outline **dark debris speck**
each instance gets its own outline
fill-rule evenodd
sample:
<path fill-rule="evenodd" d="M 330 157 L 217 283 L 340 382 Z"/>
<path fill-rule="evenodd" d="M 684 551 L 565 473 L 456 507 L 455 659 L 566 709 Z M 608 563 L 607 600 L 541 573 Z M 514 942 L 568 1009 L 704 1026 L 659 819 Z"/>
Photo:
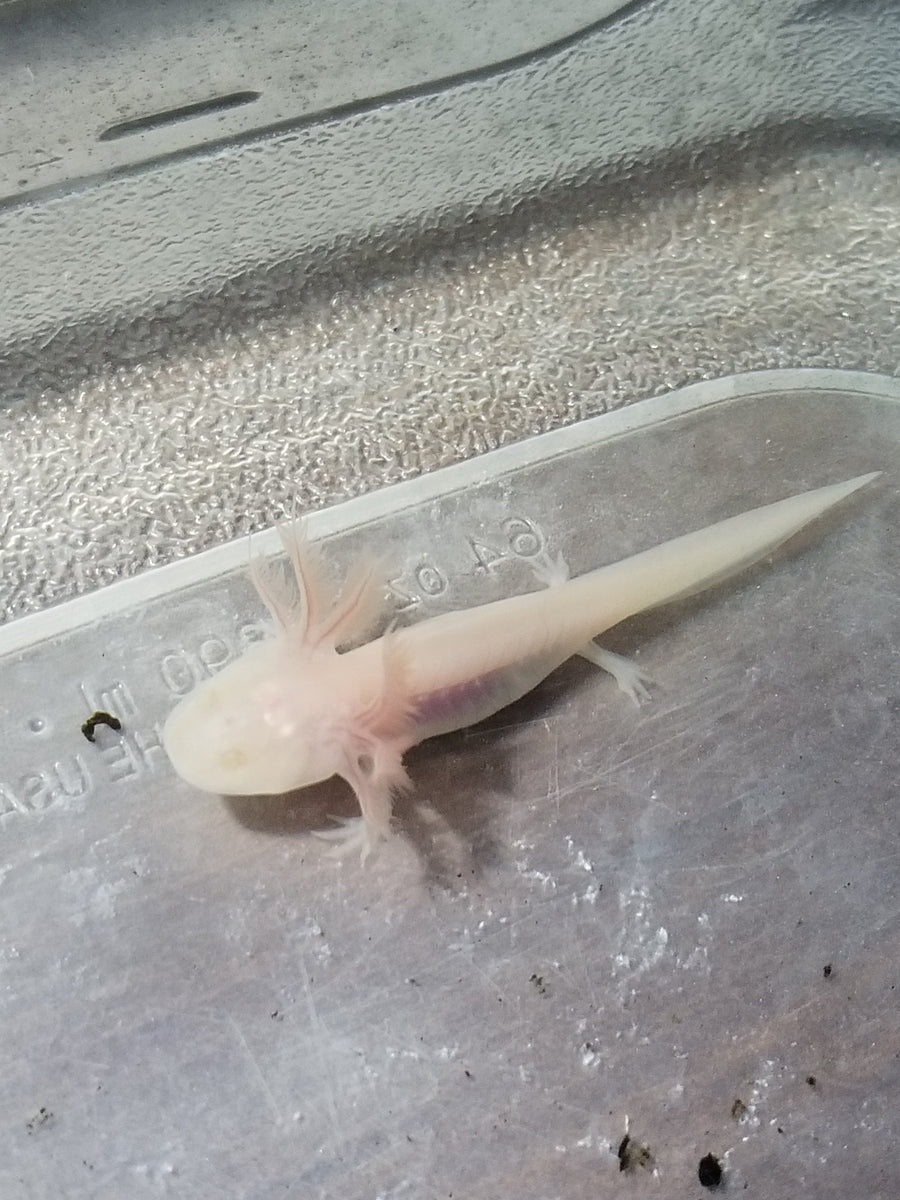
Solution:
<path fill-rule="evenodd" d="M 625 1134 L 618 1146 L 617 1153 L 619 1164 L 619 1172 L 628 1172 L 639 1166 L 650 1170 L 654 1164 L 654 1159 L 649 1146 L 633 1140 L 629 1134 Z"/>
<path fill-rule="evenodd" d="M 29 1135 L 33 1133 L 38 1129 L 45 1125 L 52 1120 L 54 1114 L 43 1105 L 34 1116 L 27 1122 L 26 1127 Z"/>
<path fill-rule="evenodd" d="M 117 732 L 121 730 L 122 724 L 118 718 L 108 712 L 98 710 L 91 714 L 81 725 L 81 731 L 86 739 L 93 744 L 95 740 L 95 731 L 98 726 L 103 725 L 108 727 Z"/>
<path fill-rule="evenodd" d="M 720 1162 L 714 1155 L 707 1153 L 700 1161 L 698 1167 L 698 1179 L 702 1186 L 709 1188 L 718 1187 L 723 1177 L 723 1170 Z"/>
<path fill-rule="evenodd" d="M 530 977 L 529 981 L 540 995 L 545 996 L 548 994 L 548 989 L 543 976 L 535 972 Z"/>

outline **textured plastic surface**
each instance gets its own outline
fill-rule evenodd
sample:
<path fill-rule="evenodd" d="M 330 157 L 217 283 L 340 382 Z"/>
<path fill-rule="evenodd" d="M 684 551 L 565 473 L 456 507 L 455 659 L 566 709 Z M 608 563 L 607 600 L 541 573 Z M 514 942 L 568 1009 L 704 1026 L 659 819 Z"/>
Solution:
<path fill-rule="evenodd" d="M 8 619 L 261 528 L 295 507 L 305 512 L 694 380 L 760 368 L 842 366 L 892 374 L 900 361 L 896 300 L 900 287 L 900 157 L 871 149 L 829 153 L 756 154 L 736 172 L 693 173 L 675 188 L 663 173 L 642 196 L 626 189 L 575 197 L 519 221 L 481 230 L 475 241 L 465 239 L 334 277 L 310 296 L 299 269 L 273 272 L 200 307 L 172 312 L 167 322 L 129 321 L 115 335 L 98 328 L 87 340 L 65 330 L 22 360 L 0 358 L 0 611 Z"/>
<path fill-rule="evenodd" d="M 0 222 L 0 619 L 11 619 L 264 526 L 289 507 L 316 508 L 687 382 L 761 368 L 829 366 L 895 373 L 900 356 L 895 298 L 900 279 L 900 166 L 890 138 L 900 112 L 900 8 L 894 2 L 663 0 L 620 7 L 572 0 L 509 22 L 506 0 L 452 0 L 415 25 L 418 0 L 398 0 L 366 41 L 367 5 L 315 6 L 315 22 L 296 21 L 301 5 L 123 0 L 77 5 L 20 0 L 0 6 L 0 93 L 8 120 L 0 134 L 0 169 L 9 171 Z M 251 91 L 258 99 L 101 139 L 116 125 Z"/>
<path fill-rule="evenodd" d="M 447 78 L 490 68 L 574 36 L 626 5 L 629 0 L 558 0 L 553 6 L 521 6 L 513 0 L 399 0 L 375 7 L 366 0 L 338 0 L 325 6 L 315 0 L 270 0 L 264 5 L 233 0 L 92 0 L 73 11 L 64 1 L 7 0 L 0 9 L 0 92 L 5 106 L 0 137 L 0 204 L 58 185 L 140 165 L 206 145 L 231 142 L 263 130 L 322 119 L 402 91 L 426 89 Z"/>
<path fill-rule="evenodd" d="M 230 549 L 202 560 L 190 587 L 185 564 L 117 586 L 100 623 L 84 624 L 107 594 L 15 623 L 4 630 L 1 1008 L 6 1050 L 0 1102 L 5 1138 L 0 1194 L 19 1197 L 369 1197 L 698 1196 L 698 1161 L 710 1152 L 724 1165 L 727 1192 L 843 1200 L 864 1180 L 867 1196 L 891 1200 L 900 1189 L 895 1149 L 899 1133 L 897 755 L 900 389 L 891 380 L 818 373 L 725 380 L 631 408 L 318 515 L 317 529 L 340 564 L 369 544 L 394 562 L 391 604 L 404 621 L 533 585 L 527 559 L 541 543 L 564 552 L 575 572 L 804 487 L 883 467 L 886 478 L 785 555 L 714 592 L 625 625 L 607 644 L 633 654 L 659 682 L 651 705 L 637 713 L 604 677 L 575 661 L 488 725 L 426 745 L 409 757 L 416 794 L 401 810 L 402 832 L 369 869 L 327 861 L 310 832 L 350 805 L 331 784 L 282 800 L 223 801 L 193 793 L 174 778 L 158 747 L 158 726 L 175 698 L 260 633 L 261 610 Z M 78 727 L 96 706 L 122 718 L 122 734 L 100 727 L 91 746 Z"/>
<path fill-rule="evenodd" d="M 8 338 L 45 338 L 95 314 L 127 316 L 159 302 L 222 286 L 237 274 L 293 259 L 312 269 L 341 246 L 360 244 L 384 254 L 397 239 L 423 227 L 456 226 L 472 214 L 513 210 L 523 200 L 577 180 L 619 174 L 630 166 L 791 123 L 803 128 L 849 132 L 896 129 L 900 98 L 897 62 L 900 12 L 890 0 L 862 4 L 837 0 L 703 0 L 644 0 L 587 29 L 581 37 L 495 67 L 452 76 L 438 87 L 426 69 L 410 92 L 371 96 L 310 120 L 301 105 L 295 122 L 248 140 L 221 145 L 224 129 L 210 130 L 209 149 L 200 154 L 185 120 L 168 129 L 164 154 L 153 131 L 145 134 L 147 161 L 89 185 L 51 187 L 0 210 L 0 247 L 5 285 L 0 295 L 0 325 Z M 232 87 L 266 93 L 257 81 L 271 56 L 250 50 L 259 34 L 242 40 L 244 77 Z M 125 10 L 144 32 L 131 35 L 152 55 L 152 8 L 133 4 Z M 173 89 L 170 63 L 155 103 L 164 110 L 189 101 L 183 86 Z M 398 65 L 384 73 L 406 83 L 413 35 L 406 31 L 394 55 Z M 298 34 L 294 47 L 300 71 L 314 54 Z M 259 6 L 248 4 L 229 8 L 223 23 L 240 7 L 249 26 Z M 185 31 L 177 24 L 158 33 L 172 38 L 175 54 Z M 19 64 L 19 86 L 28 91 L 27 56 Z M 447 53 L 450 71 L 459 70 L 459 54 Z M 126 103 L 111 121 L 135 116 Z M 356 48 L 343 51 L 349 65 L 356 61 Z M 183 71 L 197 69 L 196 49 Z M 230 111 L 239 121 L 246 105 Z M 28 6 L 14 5 L 14 18 Z"/>

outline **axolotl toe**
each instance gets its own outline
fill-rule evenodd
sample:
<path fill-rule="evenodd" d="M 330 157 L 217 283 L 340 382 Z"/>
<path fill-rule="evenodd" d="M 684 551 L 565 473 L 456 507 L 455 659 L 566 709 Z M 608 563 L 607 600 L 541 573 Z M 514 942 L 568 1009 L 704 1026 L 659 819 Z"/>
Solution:
<path fill-rule="evenodd" d="M 478 722 L 524 695 L 571 655 L 581 653 L 618 674 L 614 658 L 594 645 L 592 639 L 630 616 L 708 586 L 759 559 L 880 474 L 876 472 L 793 496 L 666 542 L 621 561 L 540 590 L 434 617 L 343 650 L 369 633 L 383 599 L 384 581 L 374 565 L 361 565 L 334 597 L 316 547 L 309 544 L 298 524 L 282 529 L 282 540 L 293 568 L 297 594 L 290 594 L 266 566 L 253 566 L 254 583 L 276 624 L 275 638 L 255 645 L 177 704 L 164 726 L 163 743 L 177 773 L 198 789 L 225 795 L 285 793 L 339 775 L 352 786 L 360 805 L 362 820 L 335 833 L 342 850 L 357 848 L 363 856 L 389 835 L 394 794 L 409 784 L 402 760 L 407 749 L 428 738 Z M 641 681 L 633 676 L 628 685 L 636 695 Z"/>

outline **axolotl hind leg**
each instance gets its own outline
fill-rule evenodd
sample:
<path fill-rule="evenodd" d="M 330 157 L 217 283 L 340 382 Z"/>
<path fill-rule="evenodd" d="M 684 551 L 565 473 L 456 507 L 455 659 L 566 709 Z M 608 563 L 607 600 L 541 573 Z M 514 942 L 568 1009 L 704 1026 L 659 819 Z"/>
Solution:
<path fill-rule="evenodd" d="M 620 690 L 638 707 L 643 703 L 650 700 L 651 694 L 647 685 L 654 683 L 653 679 L 643 671 L 634 660 L 605 649 L 592 641 L 580 650 L 579 655 L 613 676 Z"/>
<path fill-rule="evenodd" d="M 651 698 L 647 685 L 655 682 L 633 660 L 605 649 L 592 641 L 578 651 L 579 655 L 613 676 L 620 690 L 638 707 Z M 570 575 L 568 567 L 561 554 L 553 556 L 545 549 L 541 554 L 531 558 L 529 562 L 533 572 L 540 582 L 550 587 L 558 586 L 568 581 Z"/>

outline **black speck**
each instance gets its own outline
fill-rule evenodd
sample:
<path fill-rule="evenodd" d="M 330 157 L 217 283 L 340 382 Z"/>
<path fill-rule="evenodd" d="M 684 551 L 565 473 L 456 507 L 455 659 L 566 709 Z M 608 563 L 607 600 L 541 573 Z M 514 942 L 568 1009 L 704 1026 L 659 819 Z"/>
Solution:
<path fill-rule="evenodd" d="M 706 1154 L 700 1161 L 698 1167 L 698 1178 L 701 1185 L 710 1188 L 718 1187 L 722 1180 L 723 1174 L 722 1166 L 717 1158 L 711 1154 Z"/>
<path fill-rule="evenodd" d="M 747 1105 L 738 1097 L 733 1100 L 730 1112 L 733 1119 L 739 1122 L 744 1120 L 748 1113 Z"/>
<path fill-rule="evenodd" d="M 617 1151 L 620 1172 L 630 1171 L 639 1166 L 648 1169 L 653 1167 L 654 1159 L 651 1150 L 648 1146 L 633 1140 L 627 1133 L 619 1144 Z"/>
<path fill-rule="evenodd" d="M 832 976 L 833 967 L 832 963 L 828 962 L 823 968 L 823 974 L 824 978 L 828 978 Z"/>
<path fill-rule="evenodd" d="M 472 1079 L 474 1077 L 473 1076 L 470 1070 L 466 1069 L 464 1069 L 464 1073 L 465 1075 L 468 1079 Z"/>
<path fill-rule="evenodd" d="M 36 1130 L 45 1125 L 52 1120 L 54 1114 L 43 1105 L 34 1116 L 27 1122 L 26 1127 L 29 1135 L 33 1134 Z"/>
<path fill-rule="evenodd" d="M 544 996 L 548 995 L 548 989 L 545 983 L 543 976 L 534 972 L 530 977 L 529 981 L 535 988 L 540 995 Z"/>
<path fill-rule="evenodd" d="M 103 711 L 96 711 L 82 723 L 81 731 L 86 739 L 93 744 L 95 740 L 95 729 L 100 725 L 104 725 L 118 732 L 122 727 L 121 721 L 110 713 Z"/>
<path fill-rule="evenodd" d="M 806 1083 L 811 1087 L 815 1087 L 817 1082 L 816 1076 L 811 1074 L 806 1077 Z"/>

